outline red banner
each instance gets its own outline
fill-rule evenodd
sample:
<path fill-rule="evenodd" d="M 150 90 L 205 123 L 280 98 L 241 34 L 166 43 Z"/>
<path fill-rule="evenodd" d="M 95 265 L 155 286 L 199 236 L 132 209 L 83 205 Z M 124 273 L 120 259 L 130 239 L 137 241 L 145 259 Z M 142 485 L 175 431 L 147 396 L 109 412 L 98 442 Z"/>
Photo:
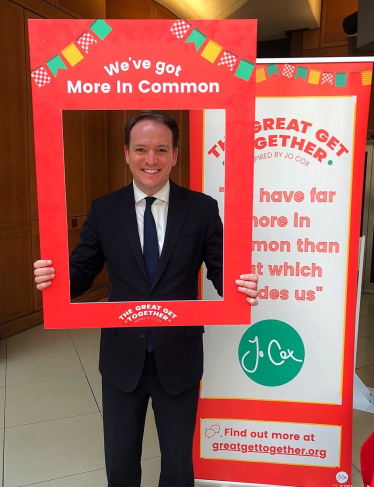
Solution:
<path fill-rule="evenodd" d="M 372 63 L 342 61 L 338 62 L 298 63 L 291 60 L 256 65 L 256 103 L 253 214 L 252 270 L 259 275 L 259 306 L 252 311 L 252 325 L 209 328 L 205 335 L 205 365 L 195 442 L 194 462 L 197 485 L 230 485 L 232 481 L 256 486 L 333 487 L 351 485 L 352 405 L 355 315 L 361 210 L 366 137 L 372 68 Z M 215 179 L 213 166 L 223 160 L 226 168 L 231 162 L 229 156 L 216 145 L 217 158 L 205 144 L 201 177 L 203 182 Z M 210 138 L 212 148 L 222 137 L 222 127 L 217 127 L 206 109 L 203 141 Z M 225 187 L 224 177 L 218 176 L 214 181 L 213 192 Z"/>

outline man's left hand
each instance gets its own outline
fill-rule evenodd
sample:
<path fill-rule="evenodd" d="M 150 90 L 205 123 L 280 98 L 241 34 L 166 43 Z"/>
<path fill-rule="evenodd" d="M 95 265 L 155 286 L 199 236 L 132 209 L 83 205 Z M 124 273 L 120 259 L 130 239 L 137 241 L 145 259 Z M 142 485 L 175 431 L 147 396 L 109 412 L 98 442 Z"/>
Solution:
<path fill-rule="evenodd" d="M 235 282 L 238 287 L 238 291 L 246 295 L 246 299 L 251 306 L 254 306 L 258 305 L 257 296 L 258 292 L 257 291 L 258 276 L 254 274 L 244 274 L 239 277 L 241 278 L 235 281 Z"/>

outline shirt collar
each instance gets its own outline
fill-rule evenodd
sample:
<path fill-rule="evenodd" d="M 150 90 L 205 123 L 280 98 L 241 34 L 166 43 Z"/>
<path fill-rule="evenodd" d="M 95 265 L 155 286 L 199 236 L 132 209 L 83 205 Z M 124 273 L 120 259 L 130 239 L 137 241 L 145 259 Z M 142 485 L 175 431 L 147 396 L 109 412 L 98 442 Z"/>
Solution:
<path fill-rule="evenodd" d="M 154 195 L 152 196 L 156 198 L 156 199 L 161 200 L 167 203 L 169 202 L 170 188 L 170 184 L 169 180 L 168 180 L 164 187 L 158 192 Z M 135 203 L 136 205 L 140 201 L 148 197 L 148 195 L 142 192 L 136 185 L 134 179 L 133 181 L 134 195 Z"/>

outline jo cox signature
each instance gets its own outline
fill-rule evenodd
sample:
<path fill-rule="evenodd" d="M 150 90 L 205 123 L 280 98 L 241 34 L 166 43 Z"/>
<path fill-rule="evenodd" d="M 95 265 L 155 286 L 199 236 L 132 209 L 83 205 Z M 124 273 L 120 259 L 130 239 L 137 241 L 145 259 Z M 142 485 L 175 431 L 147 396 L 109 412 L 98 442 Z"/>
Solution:
<path fill-rule="evenodd" d="M 289 349 L 286 351 L 282 350 L 281 346 L 277 340 L 274 339 L 270 341 L 268 347 L 267 352 L 269 360 L 276 366 L 280 366 L 284 364 L 286 360 L 291 359 L 297 362 L 303 362 L 303 360 L 298 359 L 294 356 L 294 352 Z M 253 369 L 249 369 L 245 366 L 244 362 L 246 358 L 250 353 L 250 351 L 246 352 L 243 356 L 241 362 L 243 369 L 250 373 L 256 372 L 259 363 L 259 359 L 264 357 L 264 353 L 259 349 L 259 341 L 257 335 L 254 340 L 247 340 L 256 345 L 256 358 L 255 365 Z M 281 360 L 277 361 L 274 358 L 273 353 L 278 353 Z"/>

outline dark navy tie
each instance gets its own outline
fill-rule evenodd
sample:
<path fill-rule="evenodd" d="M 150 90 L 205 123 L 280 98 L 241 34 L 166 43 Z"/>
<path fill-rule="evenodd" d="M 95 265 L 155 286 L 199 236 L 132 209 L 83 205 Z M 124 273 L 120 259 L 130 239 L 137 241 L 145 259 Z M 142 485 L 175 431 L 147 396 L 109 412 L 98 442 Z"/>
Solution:
<path fill-rule="evenodd" d="M 159 260 L 159 252 L 157 234 L 155 222 L 151 209 L 151 207 L 156 198 L 152 197 L 146 197 L 146 206 L 144 216 L 144 237 L 143 252 L 148 275 L 152 285 L 157 269 Z M 153 337 L 152 328 L 148 328 L 147 339 L 147 350 L 152 353 L 153 350 Z"/>

